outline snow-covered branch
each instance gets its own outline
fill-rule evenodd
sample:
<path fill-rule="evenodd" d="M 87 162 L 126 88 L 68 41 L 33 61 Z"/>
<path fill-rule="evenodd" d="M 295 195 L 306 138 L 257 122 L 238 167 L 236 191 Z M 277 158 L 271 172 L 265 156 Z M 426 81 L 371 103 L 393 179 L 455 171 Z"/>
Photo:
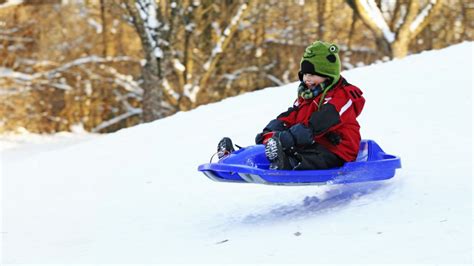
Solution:
<path fill-rule="evenodd" d="M 138 63 L 140 61 L 138 60 L 127 56 L 111 57 L 106 57 L 106 58 L 93 55 L 93 56 L 84 57 L 76 59 L 61 66 L 55 69 L 49 71 L 42 75 L 46 75 L 50 76 L 56 74 L 54 73 L 63 72 L 70 68 L 80 65 L 82 65 L 92 63 L 113 63 L 125 61 L 134 62 Z"/>
<path fill-rule="evenodd" d="M 105 68 L 113 77 L 113 78 L 112 82 L 125 89 L 125 90 L 135 94 L 136 95 L 143 95 L 143 90 L 139 85 L 133 78 L 131 75 L 125 75 L 118 72 L 115 68 L 111 67 L 107 67 Z"/>
<path fill-rule="evenodd" d="M 0 40 L 9 41 L 22 42 L 26 42 L 30 43 L 34 41 L 34 39 L 33 38 L 23 37 L 19 37 L 4 35 L 0 35 Z"/>
<path fill-rule="evenodd" d="M 27 73 L 14 70 L 10 68 L 6 68 L 0 67 L 0 79 L 9 80 L 15 83 L 28 86 L 35 84 L 43 86 L 49 86 L 63 90 L 71 90 L 74 86 L 66 83 L 61 74 L 74 67 L 79 67 L 87 73 L 90 78 L 99 79 L 106 79 L 102 76 L 97 74 L 89 68 L 83 67 L 84 65 L 92 63 L 109 63 L 125 61 L 126 62 L 138 62 L 138 60 L 128 57 L 116 57 L 104 58 L 96 56 L 90 56 L 77 59 L 50 70 L 42 71 L 37 71 L 34 73 Z M 110 66 L 103 66 L 102 68 L 112 77 L 111 81 L 124 89 L 137 95 L 143 95 L 143 90 L 131 76 L 122 74 L 114 68 Z M 24 61 L 30 65 L 36 65 L 45 66 L 56 65 L 58 64 L 50 61 L 34 61 Z"/>
<path fill-rule="evenodd" d="M 139 109 L 132 109 L 124 113 L 109 120 L 103 122 L 99 124 L 99 125 L 92 129 L 92 132 L 98 132 L 108 127 L 128 118 L 132 116 L 141 114 L 143 110 Z"/>
<path fill-rule="evenodd" d="M 217 55 L 223 52 L 225 48 L 226 45 L 227 47 L 226 42 L 231 36 L 240 21 L 245 10 L 247 9 L 248 5 L 244 2 L 239 8 L 229 24 L 223 32 L 219 37 L 217 42 L 214 47 L 209 58 L 203 66 L 206 70 L 210 69 L 211 65 L 215 59 Z"/>
<path fill-rule="evenodd" d="M 441 8 L 443 3 L 442 4 L 442 0 L 430 0 L 430 2 L 423 9 L 420 13 L 410 25 L 410 29 L 412 37 L 413 36 L 417 36 L 429 23 L 432 19 L 434 15 L 436 15 Z"/>
<path fill-rule="evenodd" d="M 276 63 L 272 63 L 265 66 L 261 69 L 260 69 L 256 66 L 252 66 L 239 69 L 230 73 L 225 74 L 220 78 L 219 82 L 224 79 L 226 79 L 227 80 L 226 87 L 230 86 L 230 84 L 239 78 L 242 74 L 247 73 L 255 73 L 263 70 L 265 72 L 274 67 Z M 264 77 L 270 80 L 274 83 L 279 86 L 284 85 L 284 82 L 279 79 L 273 75 L 266 73 L 264 73 Z"/>
<path fill-rule="evenodd" d="M 194 102 L 197 100 L 197 95 L 201 89 L 199 85 L 187 83 L 187 84 L 184 85 L 183 91 L 183 95 L 190 99 L 193 103 Z"/>
<path fill-rule="evenodd" d="M 180 96 L 177 92 L 175 92 L 169 83 L 169 82 L 165 77 L 163 80 L 163 86 L 165 93 L 169 96 L 176 102 L 179 100 Z"/>
<path fill-rule="evenodd" d="M 30 81 L 35 79 L 39 77 L 41 75 L 35 74 L 31 74 L 19 72 L 9 68 L 0 67 L 0 78 L 8 78 L 21 81 Z"/>
<path fill-rule="evenodd" d="M 269 74 L 266 74 L 265 76 L 274 83 L 278 86 L 280 86 L 284 85 L 284 82 L 279 79 L 273 75 Z"/>
<path fill-rule="evenodd" d="M 427 6 L 421 11 L 412 23 L 411 23 L 409 28 L 411 32 L 414 32 L 421 24 L 425 18 L 426 18 L 430 11 L 436 3 L 438 1 L 434 0 L 431 0 Z"/>
<path fill-rule="evenodd" d="M 239 69 L 230 73 L 225 74 L 220 78 L 222 79 L 226 79 L 230 81 L 232 81 L 236 79 L 242 74 L 248 72 L 257 72 L 259 71 L 258 67 L 254 66 L 249 66 L 251 67 L 247 67 Z"/>
<path fill-rule="evenodd" d="M 128 57 L 103 58 L 95 56 L 90 56 L 77 59 L 57 67 L 57 63 L 49 61 L 44 62 L 40 61 L 28 60 L 22 62 L 29 68 L 35 69 L 36 68 L 54 67 L 56 68 L 43 71 L 38 71 L 31 73 L 26 73 L 9 68 L 0 68 L 0 87 L 5 89 L 0 90 L 4 96 L 12 95 L 16 92 L 22 92 L 44 88 L 55 88 L 61 90 L 71 91 L 75 89 L 83 89 L 87 95 L 91 95 L 93 90 L 92 85 L 95 81 L 99 81 L 103 84 L 112 84 L 106 87 L 114 92 L 116 99 L 124 107 L 119 110 L 125 110 L 125 112 L 99 124 L 92 129 L 93 132 L 98 132 L 104 129 L 120 122 L 132 116 L 139 115 L 143 112 L 141 108 L 135 108 L 129 103 L 128 99 L 132 98 L 140 101 L 143 94 L 143 90 L 132 76 L 120 73 L 116 68 L 104 63 L 127 61 L 139 61 Z M 91 67 L 87 65 L 90 64 L 101 64 L 96 67 Z M 68 73 L 66 72 L 74 67 L 75 72 Z M 71 77 L 71 73 L 77 78 L 65 78 Z M 37 67 L 38 63 L 42 67 Z M 53 117 L 55 120 L 60 118 Z"/>
<path fill-rule="evenodd" d="M 373 22 L 373 24 L 377 29 L 383 33 L 383 35 L 388 42 L 391 43 L 395 40 L 395 35 L 390 29 L 381 11 L 378 7 L 374 0 L 361 0 L 357 1 L 359 3 L 363 10 L 361 13 Z"/>
<path fill-rule="evenodd" d="M 120 122 L 130 117 L 135 115 L 139 115 L 143 112 L 141 108 L 135 108 L 130 105 L 125 97 L 115 90 L 114 93 L 119 101 L 122 103 L 126 111 L 122 114 L 114 117 L 111 119 L 104 121 L 92 129 L 91 131 L 96 133 L 99 132 L 104 129 Z"/>
<path fill-rule="evenodd" d="M 346 0 L 349 4 L 357 13 L 362 20 L 375 34 L 378 47 L 386 54 L 396 58 L 405 57 L 408 53 L 410 41 L 414 39 L 432 19 L 434 15 L 441 8 L 442 0 L 431 0 L 420 12 L 420 1 L 410 1 L 407 3 L 396 3 L 395 7 L 389 4 L 382 4 L 383 13 L 374 0 Z M 391 20 L 392 24 L 392 30 L 388 25 L 383 14 L 390 15 L 389 11 L 393 11 Z"/>
<path fill-rule="evenodd" d="M 207 87 L 209 80 L 214 73 L 217 64 L 221 58 L 222 55 L 227 48 L 231 41 L 240 23 L 250 9 L 249 4 L 245 0 L 238 8 L 235 14 L 226 28 L 219 37 L 207 61 L 204 63 L 203 68 L 205 71 L 202 77 L 198 83 L 190 84 L 186 84 L 184 89 L 185 95 L 189 97 L 194 103 L 201 89 Z"/>

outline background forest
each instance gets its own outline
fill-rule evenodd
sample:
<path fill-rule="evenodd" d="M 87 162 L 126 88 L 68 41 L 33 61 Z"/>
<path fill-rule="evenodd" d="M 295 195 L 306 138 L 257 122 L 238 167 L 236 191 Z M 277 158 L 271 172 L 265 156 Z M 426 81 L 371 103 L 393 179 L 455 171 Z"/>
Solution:
<path fill-rule="evenodd" d="M 245 92 L 296 81 L 300 58 L 305 47 L 315 40 L 325 40 L 339 44 L 344 69 L 390 60 L 426 50 L 438 49 L 467 40 L 474 40 L 474 2 L 467 0 L 338 0 L 330 1 L 302 0 L 226 0 L 218 1 L 202 0 L 166 1 L 142 0 L 0 0 L 0 132 L 26 130 L 39 133 L 50 133 L 81 128 L 91 132 L 110 132 L 144 122 L 148 122 Z"/>

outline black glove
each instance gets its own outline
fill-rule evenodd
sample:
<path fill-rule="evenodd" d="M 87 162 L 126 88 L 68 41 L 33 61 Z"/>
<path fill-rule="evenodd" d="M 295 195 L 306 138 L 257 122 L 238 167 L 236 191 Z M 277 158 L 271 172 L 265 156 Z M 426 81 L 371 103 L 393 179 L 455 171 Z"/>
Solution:
<path fill-rule="evenodd" d="M 255 143 L 258 144 L 262 144 L 264 139 L 264 134 L 266 133 L 261 132 L 263 133 L 258 133 L 255 138 Z"/>
<path fill-rule="evenodd" d="M 307 127 L 300 123 L 291 127 L 289 130 L 293 137 L 295 141 L 296 145 L 303 146 L 311 145 L 314 142 L 313 137 L 312 129 Z"/>
<path fill-rule="evenodd" d="M 286 130 L 286 129 L 285 125 L 283 121 L 276 119 L 274 119 L 270 121 L 267 126 L 263 129 L 263 133 L 275 131 L 282 131 Z"/>
<path fill-rule="evenodd" d="M 341 141 L 341 137 L 338 133 L 334 132 L 329 132 L 325 134 L 326 139 L 330 141 L 333 145 L 338 145 Z"/>
<path fill-rule="evenodd" d="M 292 134 L 287 130 L 283 131 L 276 132 L 274 136 L 278 137 L 281 143 L 284 150 L 290 150 L 294 148 L 295 144 L 295 142 Z"/>
<path fill-rule="evenodd" d="M 269 132 L 278 131 L 282 131 L 286 130 L 286 126 L 285 126 L 284 122 L 278 119 L 272 119 L 263 130 L 263 132 L 257 134 L 255 138 L 255 143 L 258 144 L 262 144 L 264 139 L 264 134 Z"/>

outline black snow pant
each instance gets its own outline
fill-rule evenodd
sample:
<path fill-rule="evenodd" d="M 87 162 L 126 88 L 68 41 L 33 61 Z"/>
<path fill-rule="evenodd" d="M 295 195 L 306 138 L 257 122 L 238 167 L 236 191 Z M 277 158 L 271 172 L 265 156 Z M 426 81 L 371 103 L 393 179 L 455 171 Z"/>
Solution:
<path fill-rule="evenodd" d="M 296 148 L 290 152 L 286 152 L 287 157 L 288 155 L 289 164 L 293 170 L 308 170 L 327 169 L 331 168 L 340 167 L 346 162 L 335 154 L 331 152 L 323 146 L 317 143 L 315 143 L 309 146 L 302 148 Z"/>

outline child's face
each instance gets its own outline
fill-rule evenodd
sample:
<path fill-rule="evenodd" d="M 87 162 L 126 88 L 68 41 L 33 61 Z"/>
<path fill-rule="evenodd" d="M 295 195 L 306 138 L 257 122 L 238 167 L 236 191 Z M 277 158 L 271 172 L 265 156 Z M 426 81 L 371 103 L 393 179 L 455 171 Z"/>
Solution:
<path fill-rule="evenodd" d="M 303 81 L 308 88 L 312 88 L 318 85 L 327 79 L 327 78 L 316 75 L 310 74 L 304 74 L 303 77 Z"/>

